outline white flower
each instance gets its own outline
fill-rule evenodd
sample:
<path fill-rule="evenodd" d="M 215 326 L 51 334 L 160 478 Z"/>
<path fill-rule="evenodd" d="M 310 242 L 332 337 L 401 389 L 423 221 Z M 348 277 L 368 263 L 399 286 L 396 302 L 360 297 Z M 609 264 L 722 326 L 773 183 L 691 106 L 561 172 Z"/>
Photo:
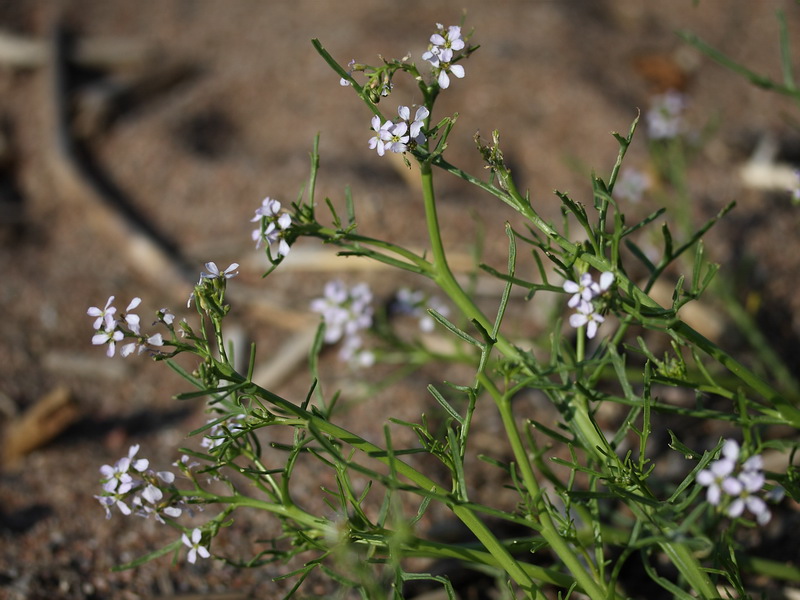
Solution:
<path fill-rule="evenodd" d="M 442 50 L 432 57 L 429 61 L 434 68 L 434 72 L 438 71 L 437 80 L 440 88 L 447 89 L 450 84 L 450 80 L 448 72 L 453 74 L 456 78 L 463 78 L 465 75 L 465 70 L 463 66 L 456 64 L 451 64 L 453 57 L 453 53 L 452 49 L 447 48 Z"/>
<path fill-rule="evenodd" d="M 114 357 L 116 344 L 124 338 L 124 334 L 118 330 L 107 330 L 105 331 L 100 331 L 92 337 L 92 345 L 101 345 L 106 344 L 108 345 L 107 354 L 108 357 Z"/>
<path fill-rule="evenodd" d="M 591 339 L 595 336 L 600 323 L 604 322 L 604 317 L 595 311 L 593 306 L 590 302 L 581 301 L 577 308 L 577 312 L 571 315 L 569 321 L 570 325 L 574 328 L 578 328 L 585 325 L 587 338 Z"/>
<path fill-rule="evenodd" d="M 233 263 L 226 268 L 223 272 L 220 272 L 217 266 L 214 262 L 208 262 L 204 264 L 208 272 L 201 272 L 201 279 L 211 279 L 220 278 L 229 279 L 235 277 L 239 272 L 235 270 L 239 268 L 239 263 Z"/>
<path fill-rule="evenodd" d="M 381 124 L 381 119 L 377 115 L 373 116 L 371 121 L 372 129 L 376 134 L 369 140 L 369 148 L 376 150 L 379 156 L 384 156 L 386 143 L 391 139 L 392 135 L 390 130 L 393 128 L 394 124 L 390 121 Z"/>
<path fill-rule="evenodd" d="M 145 471 L 148 467 L 149 463 L 148 459 L 134 459 L 140 447 L 138 444 L 130 447 L 127 456 L 117 461 L 113 467 L 109 465 L 104 465 L 100 467 L 100 472 L 104 476 L 105 480 L 102 486 L 105 491 L 110 492 L 116 492 L 123 494 L 130 490 L 134 484 L 134 480 L 129 473 L 131 469 L 140 473 Z"/>
<path fill-rule="evenodd" d="M 673 138 L 679 135 L 685 127 L 681 116 L 685 106 L 685 100 L 682 94 L 676 91 L 669 91 L 664 94 L 653 98 L 651 109 L 646 114 L 648 129 L 648 134 L 651 139 L 662 139 Z"/>
<path fill-rule="evenodd" d="M 193 564 L 195 563 L 198 555 L 203 558 L 209 558 L 210 554 L 207 548 L 201 545 L 202 537 L 202 531 L 198 528 L 194 528 L 191 533 L 191 538 L 184 533 L 182 536 L 182 543 L 189 548 L 187 556 L 188 561 Z"/>
<path fill-rule="evenodd" d="M 443 25 L 437 23 L 437 32 L 430 37 L 430 45 L 429 50 L 422 55 L 422 59 L 430 61 L 439 55 L 443 49 L 448 49 L 455 51 L 461 50 L 465 47 L 465 43 L 461 36 L 461 28 L 458 26 L 449 26 L 445 32 Z"/>
<path fill-rule="evenodd" d="M 760 455 L 753 455 L 742 464 L 738 474 L 734 474 L 740 457 L 739 444 L 734 440 L 726 440 L 722 449 L 722 457 L 710 464 L 708 468 L 699 472 L 696 479 L 697 483 L 708 488 L 707 493 L 707 501 L 712 505 L 721 508 L 730 518 L 736 518 L 742 515 L 745 509 L 755 516 L 758 523 L 764 526 L 772 517 L 765 501 L 755 494 L 764 488 L 763 460 Z"/>
<path fill-rule="evenodd" d="M 596 285 L 589 273 L 584 273 L 577 283 L 568 279 L 563 285 L 563 290 L 574 295 L 568 300 L 568 305 L 571 309 L 577 306 L 582 302 L 590 302 L 594 296 L 593 286 Z"/>
<path fill-rule="evenodd" d="M 160 321 L 169 326 L 174 322 L 175 316 L 176 315 L 172 314 L 168 308 L 163 308 L 158 311 L 158 316 Z"/>
<path fill-rule="evenodd" d="M 711 505 L 716 506 L 720 504 L 723 492 L 737 494 L 738 486 L 735 479 L 731 475 L 735 466 L 735 460 L 725 457 L 710 464 L 708 469 L 702 470 L 698 473 L 696 481 L 701 485 L 708 488 L 707 493 L 707 500 Z"/>
<path fill-rule="evenodd" d="M 390 130 L 390 137 L 385 143 L 385 148 L 394 153 L 402 153 L 409 149 L 407 145 L 409 141 L 408 130 L 409 128 L 407 122 L 402 121 L 392 126 Z"/>
<path fill-rule="evenodd" d="M 370 304 L 372 300 L 371 292 L 366 284 L 358 284 L 348 290 L 341 281 L 335 280 L 327 283 L 324 289 L 324 297 L 313 300 L 311 304 L 311 310 L 321 314 L 326 326 L 325 339 L 326 343 L 336 343 L 344 337 L 354 335 L 359 331 L 372 325 L 372 308 Z"/>
<path fill-rule="evenodd" d="M 423 106 L 418 108 L 412 121 L 410 117 L 410 109 L 405 106 L 398 106 L 398 113 L 400 118 L 410 125 L 408 131 L 410 139 L 415 141 L 418 144 L 424 144 L 427 138 L 421 131 L 425 120 L 430 114 L 427 108 Z"/>
<path fill-rule="evenodd" d="M 162 335 L 160 333 L 147 337 L 140 337 L 138 342 L 133 342 L 123 345 L 120 350 L 120 355 L 126 357 L 130 355 L 135 351 L 139 354 L 146 350 L 148 345 L 160 347 L 164 344 Z"/>
<path fill-rule="evenodd" d="M 105 304 L 104 308 L 92 307 L 88 308 L 87 313 L 89 316 L 96 317 L 92 327 L 96 330 L 98 330 L 106 324 L 105 328 L 108 329 L 113 327 L 114 319 L 113 315 L 116 313 L 116 308 L 111 305 L 114 300 L 115 296 L 110 296 Z M 109 327 L 109 323 L 112 323 L 111 327 Z"/>
<path fill-rule="evenodd" d="M 281 213 L 281 203 L 268 197 L 262 201 L 262 206 L 256 209 L 255 215 L 250 222 L 262 221 L 261 227 L 252 231 L 252 238 L 256 243 L 256 248 L 260 247 L 262 242 L 266 242 L 270 248 L 274 242 L 278 241 L 278 255 L 284 257 L 288 255 L 290 248 L 284 237 L 284 232 L 290 228 L 292 223 L 290 215 L 285 212 Z"/>
<path fill-rule="evenodd" d="M 732 518 L 740 516 L 743 512 L 745 508 L 756 517 L 757 522 L 761 525 L 768 523 L 771 518 L 771 514 L 764 500 L 754 494 L 762 489 L 765 482 L 764 473 L 753 471 L 743 471 L 738 476 L 736 480 L 739 485 L 739 490 L 727 492 L 735 498 L 728 507 L 727 514 Z"/>
<path fill-rule="evenodd" d="M 141 298 L 135 296 L 126 308 L 124 316 L 124 320 L 131 331 L 137 334 L 139 333 L 140 323 L 140 317 L 137 315 L 130 312 L 131 311 L 138 307 L 141 302 Z"/>

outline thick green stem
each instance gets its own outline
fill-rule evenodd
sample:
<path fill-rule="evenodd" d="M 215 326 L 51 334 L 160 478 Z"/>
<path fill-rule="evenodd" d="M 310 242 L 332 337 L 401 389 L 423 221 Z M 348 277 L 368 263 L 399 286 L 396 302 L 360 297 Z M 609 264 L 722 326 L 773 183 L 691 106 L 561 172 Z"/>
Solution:
<path fill-rule="evenodd" d="M 529 496 L 535 500 L 540 533 L 550 546 L 551 550 L 559 557 L 589 597 L 600 600 L 608 597 L 600 582 L 594 566 L 582 563 L 575 552 L 560 535 L 546 507 L 541 491 L 530 463 L 530 459 L 521 439 L 513 414 L 510 395 L 499 392 L 492 380 L 481 372 L 478 377 L 480 383 L 484 386 L 495 401 L 520 472 Z"/>

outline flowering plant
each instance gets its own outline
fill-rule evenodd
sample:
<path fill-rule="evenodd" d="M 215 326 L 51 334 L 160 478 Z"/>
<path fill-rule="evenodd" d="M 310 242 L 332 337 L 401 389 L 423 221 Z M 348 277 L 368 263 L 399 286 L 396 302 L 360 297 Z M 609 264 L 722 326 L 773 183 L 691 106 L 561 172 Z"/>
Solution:
<path fill-rule="evenodd" d="M 143 334 L 136 297 L 119 317 L 111 296 L 103 308 L 91 307 L 95 345 L 106 345 L 109 357 L 127 340 L 119 354 L 148 351 L 158 360 L 165 360 L 196 389 L 182 398 L 207 398 L 211 420 L 190 435 L 202 437 L 174 466 L 181 472 L 152 471 L 136 445 L 115 466 L 103 466 L 100 501 L 108 514 L 152 516 L 180 531 L 174 542 L 128 566 L 171 552 L 191 562 L 220 558 L 213 541 L 236 508 L 262 509 L 280 521 L 284 532 L 246 565 L 303 555 L 298 585 L 317 569 L 370 598 L 401 597 L 408 582 L 426 578 L 442 585 L 449 599 L 456 595 L 449 577 L 412 568 L 408 557 L 454 558 L 493 575 L 510 595 L 529 598 L 559 597 L 577 592 L 594 599 L 629 597 L 622 569 L 634 562 L 658 585 L 678 597 L 718 598 L 720 585 L 747 593 L 731 533 L 740 527 L 766 526 L 772 513 L 762 495 L 781 490 L 798 500 L 797 471 L 765 472 L 762 451 L 797 449 L 794 443 L 762 439 L 766 425 L 800 427 L 800 411 L 787 396 L 681 320 L 679 310 L 707 290 L 718 268 L 706 261 L 701 237 L 726 211 L 676 245 L 666 224 L 661 229 L 662 250 L 652 258 L 634 240 L 663 214 L 661 210 L 637 223 L 627 223 L 617 187 L 623 162 L 638 125 L 637 117 L 626 135 L 613 133 L 620 150 L 608 177 L 592 176 L 590 206 L 558 192 L 565 222 L 559 227 L 541 217 L 529 194 L 520 191 L 501 150 L 498 133 L 475 142 L 490 176 L 483 178 L 469 174 L 444 158 L 456 114 L 432 120 L 437 96 L 467 74 L 463 63 L 477 49 L 459 27 L 437 25 L 420 67 L 408 57 L 374 66 L 351 62 L 346 69 L 315 39 L 314 48 L 371 112 L 371 137 L 363 145 L 381 157 L 393 152 L 418 165 L 429 246 L 423 253 L 359 232 L 355 202 L 348 194 L 345 219 L 328 202 L 330 225 L 320 219 L 314 189 L 319 158 L 316 143 L 306 192 L 284 212 L 280 201 L 267 197 L 255 213 L 253 239 L 277 269 L 299 237 L 316 238 L 341 249 L 341 255 L 366 257 L 433 283 L 437 295 L 406 288 L 397 291 L 393 312 L 418 317 L 423 332 L 437 331 L 449 338 L 452 352 L 441 352 L 392 331 L 391 315 L 375 310 L 370 287 L 331 281 L 309 308 L 322 317 L 312 352 L 309 392 L 305 398 L 286 399 L 253 382 L 254 350 L 247 371 L 237 371 L 224 341 L 227 281 L 238 274 L 236 263 L 223 270 L 209 261 L 189 300 L 197 317 L 178 321 L 166 308 L 157 311 L 157 333 Z M 398 448 L 387 425 L 381 442 L 348 431 L 320 380 L 318 357 L 325 344 L 341 344 L 339 357 L 355 368 L 367 368 L 389 357 L 388 349 L 405 351 L 406 361 L 467 363 L 472 374 L 460 383 L 432 383 L 428 388 L 446 425 L 437 428 L 424 415 L 417 424 L 381 414 L 381 418 L 413 432 L 418 443 Z M 434 183 L 435 174 L 455 176 L 508 206 L 508 263 L 504 272 L 482 264 L 482 272 L 500 281 L 502 290 L 489 314 L 454 275 L 441 236 Z M 474 500 L 469 443 L 478 404 L 490 403 L 500 420 L 511 461 L 488 460 L 517 498 L 512 507 Z M 655 433 L 666 433 L 657 418 L 677 414 L 687 419 L 731 421 L 742 445 L 732 439 L 691 450 L 671 430 L 669 447 L 686 459 L 677 482 L 661 480 L 652 461 Z M 556 295 L 560 310 L 540 343 L 523 342 L 507 319 L 513 289 L 524 289 L 530 302 Z M 306 508 L 292 493 L 297 459 L 309 455 L 335 480 L 335 487 L 322 490 L 333 513 L 324 517 Z M 434 506 L 460 521 L 475 540 L 464 544 L 429 539 L 420 526 Z M 683 100 L 670 94 L 652 114 L 648 127 L 654 142 L 679 135 Z M 414 108 L 404 98 L 391 119 L 382 112 L 397 76 L 409 76 L 416 82 L 422 102 Z M 515 400 L 531 392 L 546 400 L 560 415 L 555 427 L 518 410 Z M 659 305 L 650 294 L 669 268 L 690 268 L 689 276 L 677 279 L 669 306 Z M 293 442 L 263 449 L 260 429 L 291 429 Z M 676 407 L 658 395 L 667 386 L 697 397 L 696 407 Z M 606 405 L 619 409 L 612 431 L 602 429 L 598 413 Z M 181 521 L 197 508 L 218 508 L 198 527 Z M 428 454 L 444 467 L 444 478 L 426 471 L 415 455 Z M 186 371 L 171 359 L 184 352 L 198 357 L 194 372 Z M 521 247 L 539 276 L 534 280 L 520 276 Z M 516 534 L 500 537 L 490 519 L 512 526 Z M 368 337 L 382 337 L 388 346 L 368 346 Z M 561 313 L 574 310 L 564 327 Z M 662 360 L 653 348 L 667 349 Z"/>

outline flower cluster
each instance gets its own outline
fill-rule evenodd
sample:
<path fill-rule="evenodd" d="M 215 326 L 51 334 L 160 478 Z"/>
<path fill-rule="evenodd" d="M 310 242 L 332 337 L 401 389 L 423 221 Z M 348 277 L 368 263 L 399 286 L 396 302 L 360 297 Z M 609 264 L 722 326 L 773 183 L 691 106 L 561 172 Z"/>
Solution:
<path fill-rule="evenodd" d="M 653 98 L 650 110 L 646 114 L 648 134 L 651 139 L 662 139 L 675 138 L 683 131 L 684 127 L 682 116 L 685 106 L 685 100 L 683 95 L 676 91 L 669 91 Z"/>
<path fill-rule="evenodd" d="M 262 205 L 255 210 L 255 215 L 250 222 L 260 222 L 260 226 L 252 231 L 252 238 L 258 249 L 265 241 L 270 251 L 274 243 L 278 242 L 277 256 L 286 257 L 291 249 L 286 239 L 287 235 L 292 223 L 291 216 L 285 212 L 281 212 L 281 202 L 267 197 L 262 201 Z"/>
<path fill-rule="evenodd" d="M 326 283 L 324 290 L 324 296 L 313 300 L 310 306 L 312 311 L 321 314 L 325 325 L 324 342 L 331 344 L 343 341 L 339 355 L 343 361 L 350 362 L 354 360 L 363 366 L 370 366 L 374 361 L 374 356 L 369 352 L 361 349 L 362 343 L 360 332 L 372 326 L 373 309 L 371 305 L 372 295 L 367 283 L 358 284 L 348 289 L 339 279 Z"/>
<path fill-rule="evenodd" d="M 383 156 L 387 150 L 394 153 L 404 153 L 411 147 L 419 144 L 423 144 L 428 140 L 422 130 L 424 124 L 430 113 L 426 107 L 422 106 L 417 109 L 412 121 L 409 106 L 398 106 L 398 113 L 400 120 L 395 122 L 388 120 L 382 123 L 378 115 L 373 116 L 371 123 L 374 134 L 369 141 L 369 148 L 377 151 L 378 155 Z"/>
<path fill-rule="evenodd" d="M 427 334 L 434 330 L 435 321 L 427 311 L 429 307 L 445 317 L 450 313 L 448 307 L 442 303 L 439 299 L 428 295 L 424 292 L 420 290 L 415 291 L 408 288 L 401 288 L 396 295 L 396 303 L 394 307 L 399 313 L 410 315 L 419 319 L 419 329 Z"/>
<path fill-rule="evenodd" d="M 429 50 L 422 54 L 422 58 L 432 65 L 439 87 L 446 90 L 450 84 L 449 74 L 462 79 L 465 75 L 464 67 L 454 63 L 454 53 L 464 49 L 465 43 L 461 36 L 461 28 L 457 26 L 449 26 L 446 30 L 442 25 L 437 23 L 437 32 L 430 37 Z"/>
<path fill-rule="evenodd" d="M 600 277 L 599 282 L 595 282 L 589 273 L 585 273 L 580 277 L 579 282 L 568 280 L 562 285 L 565 292 L 573 294 L 568 303 L 568 307 L 577 309 L 575 313 L 570 316 L 569 322 L 572 327 L 577 328 L 586 325 L 586 336 L 591 339 L 595 336 L 599 326 L 605 319 L 595 308 L 593 300 L 607 291 L 615 280 L 612 272 L 603 272 Z"/>
<path fill-rule="evenodd" d="M 100 470 L 102 476 L 101 483 L 103 494 L 95 496 L 105 509 L 107 518 L 111 518 L 111 508 L 115 506 L 124 516 L 135 514 L 146 518 L 152 514 L 159 522 L 164 523 L 163 515 L 173 518 L 179 517 L 182 513 L 180 497 L 173 494 L 166 500 L 162 485 L 172 486 L 176 476 L 170 471 L 157 471 L 149 470 L 149 460 L 142 458 L 136 458 L 140 445 L 134 445 L 129 448 L 128 456 L 122 458 L 113 465 L 103 465 Z"/>
<path fill-rule="evenodd" d="M 135 310 L 141 302 L 141 298 L 135 297 L 128 305 L 124 312 L 117 317 L 117 309 L 113 304 L 115 297 L 111 295 L 103 308 L 97 307 L 90 307 L 87 311 L 87 315 L 94 318 L 93 326 L 95 333 L 92 338 L 92 345 L 107 345 L 107 357 L 113 357 L 115 353 L 117 344 L 127 337 L 134 337 L 135 341 L 122 345 L 119 352 L 123 356 L 128 356 L 138 349 L 138 354 L 150 347 L 162 347 L 164 342 L 161 334 L 148 335 L 141 332 L 139 316 L 131 311 Z M 173 317 L 167 309 L 160 309 L 159 314 L 159 320 L 165 323 L 170 319 L 170 324 Z"/>
<path fill-rule="evenodd" d="M 739 466 L 740 450 L 738 443 L 733 440 L 726 440 L 722 448 L 722 457 L 710 464 L 708 469 L 701 470 L 696 477 L 697 483 L 707 488 L 706 499 L 712 506 L 724 508 L 725 513 L 732 518 L 740 517 L 746 508 L 761 526 L 771 521 L 771 514 L 764 500 L 755 494 L 764 487 L 763 458 L 759 455 L 753 455 Z"/>

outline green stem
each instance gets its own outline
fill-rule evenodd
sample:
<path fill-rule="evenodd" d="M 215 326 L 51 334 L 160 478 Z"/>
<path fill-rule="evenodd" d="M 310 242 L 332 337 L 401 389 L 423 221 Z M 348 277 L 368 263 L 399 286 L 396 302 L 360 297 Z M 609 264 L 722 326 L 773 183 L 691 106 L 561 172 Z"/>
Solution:
<path fill-rule="evenodd" d="M 455 516 L 465 524 L 514 581 L 531 595 L 535 595 L 535 585 L 528 574 L 511 555 L 507 549 L 469 507 L 459 503 L 449 496 L 449 491 L 395 456 L 389 456 L 384 449 L 329 421 L 302 408 L 251 382 L 246 382 L 243 376 L 231 369 L 224 369 L 224 377 L 235 382 L 247 383 L 251 388 L 247 391 L 268 401 L 278 408 L 301 419 L 308 428 L 314 428 L 364 453 L 368 456 L 391 467 L 397 474 L 406 478 L 422 490 L 442 497 Z M 295 518 L 294 513 L 286 513 L 291 507 L 282 510 L 269 503 L 252 499 L 240 501 L 249 506 L 254 506 Z"/>
<path fill-rule="evenodd" d="M 517 464 L 529 496 L 536 502 L 539 524 L 539 532 L 548 543 L 551 549 L 561 560 L 588 596 L 600 600 L 609 597 L 599 584 L 599 577 L 592 563 L 584 564 L 559 533 L 542 498 L 542 493 L 530 464 L 530 459 L 522 442 L 513 414 L 510 395 L 501 393 L 495 386 L 493 381 L 483 373 L 478 373 L 478 380 L 493 398 L 498 409 Z"/>
<path fill-rule="evenodd" d="M 433 163 L 460 176 L 499 197 L 523 215 L 548 237 L 568 252 L 580 257 L 598 270 L 615 272 L 618 285 L 644 305 L 654 308 L 662 308 L 629 280 L 617 272 L 605 258 L 588 253 L 564 238 L 540 217 L 527 200 L 520 195 L 512 185 L 507 185 L 507 192 L 469 176 L 437 157 Z M 434 278 L 443 290 L 467 317 L 474 320 L 491 332 L 491 324 L 457 283 L 448 267 L 438 224 L 430 163 L 420 161 L 425 209 L 436 274 Z M 573 413 L 572 422 L 576 433 L 586 451 L 602 464 L 616 459 L 616 455 L 591 417 L 587 399 L 576 394 L 572 406 Z M 697 560 L 683 543 L 662 542 L 661 547 L 696 591 L 706 598 L 717 597 L 716 590 Z M 741 378 L 751 381 L 762 389 L 772 389 L 709 341 L 679 320 L 676 329 L 680 335 L 692 340 L 705 351 L 724 364 Z M 568 568 L 577 564 L 579 568 L 571 573 L 577 580 L 585 579 L 585 569 L 573 551 L 562 543 L 549 540 L 552 548 Z M 521 365 L 525 364 L 518 349 L 499 334 L 494 345 L 507 357 Z M 518 461 L 531 467 L 520 442 Z M 516 428 L 515 424 L 508 432 L 510 438 L 515 436 Z M 605 597 L 596 584 L 589 588 Z"/>

